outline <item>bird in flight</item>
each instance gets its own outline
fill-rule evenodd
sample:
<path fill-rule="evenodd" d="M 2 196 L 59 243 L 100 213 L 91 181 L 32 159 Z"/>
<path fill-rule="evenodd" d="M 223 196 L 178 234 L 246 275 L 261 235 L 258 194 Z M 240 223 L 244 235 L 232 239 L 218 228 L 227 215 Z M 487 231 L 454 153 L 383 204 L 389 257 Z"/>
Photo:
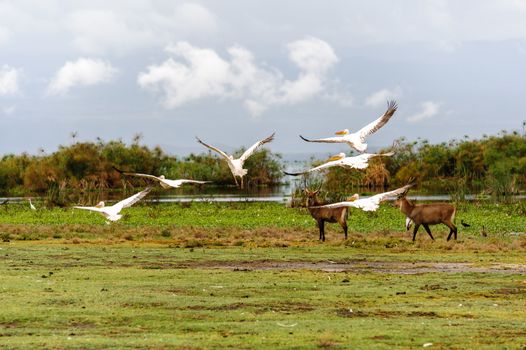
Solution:
<path fill-rule="evenodd" d="M 335 133 L 338 136 L 318 139 L 308 139 L 300 135 L 303 140 L 309 142 L 332 143 L 347 143 L 349 146 L 362 153 L 366 151 L 367 147 L 367 143 L 365 143 L 367 137 L 374 133 L 387 123 L 397 110 L 397 103 L 394 101 L 388 101 L 387 105 L 387 109 L 384 114 L 374 121 L 368 124 L 356 132 L 352 133 L 347 129 L 342 130 Z"/>
<path fill-rule="evenodd" d="M 353 207 L 358 208 L 364 211 L 375 211 L 379 208 L 379 204 L 383 201 L 387 200 L 389 197 L 398 196 L 408 191 L 414 184 L 410 184 L 397 189 L 391 191 L 382 193 L 365 198 L 359 198 L 359 194 L 355 194 L 347 201 L 346 201 L 320 206 L 320 208 L 328 208 L 349 207 Z"/>
<path fill-rule="evenodd" d="M 198 184 L 202 184 L 212 182 L 210 181 L 204 181 L 185 179 L 178 179 L 174 180 L 170 179 L 166 179 L 164 175 L 156 176 L 147 174 L 128 172 L 123 171 L 115 167 L 112 167 L 117 171 L 122 174 L 146 178 L 158 181 L 161 186 L 165 189 L 172 188 L 178 188 L 182 185 L 187 183 Z"/>
<path fill-rule="evenodd" d="M 235 158 L 231 155 L 227 154 L 221 150 L 213 146 L 207 144 L 202 141 L 197 137 L 196 138 L 198 142 L 211 150 L 215 151 L 219 154 L 226 160 L 229 167 L 235 180 L 236 186 L 239 186 L 237 179 L 238 176 L 240 179 L 240 188 L 243 188 L 243 177 L 247 174 L 247 170 L 243 168 L 244 162 L 261 146 L 266 143 L 271 142 L 274 138 L 275 133 L 266 138 L 259 141 L 254 144 L 243 153 L 239 158 Z"/>
<path fill-rule="evenodd" d="M 113 221 L 117 221 L 123 217 L 119 214 L 122 209 L 130 207 L 137 202 L 143 198 L 151 191 L 152 187 L 147 187 L 142 191 L 135 194 L 123 200 L 122 200 L 111 206 L 105 206 L 104 201 L 99 202 L 96 206 L 87 207 L 83 206 L 74 206 L 74 208 L 92 211 L 99 213 L 104 216 L 108 220 Z"/>
<path fill-rule="evenodd" d="M 391 156 L 395 153 L 391 152 L 378 154 L 374 154 L 364 153 L 357 156 L 346 157 L 345 153 L 343 152 L 329 158 L 326 163 L 320 165 L 311 169 L 301 172 L 292 173 L 290 172 L 284 172 L 285 174 L 293 176 L 297 176 L 324 169 L 336 166 L 348 168 L 363 169 L 368 168 L 369 160 L 372 158 L 380 156 Z"/>

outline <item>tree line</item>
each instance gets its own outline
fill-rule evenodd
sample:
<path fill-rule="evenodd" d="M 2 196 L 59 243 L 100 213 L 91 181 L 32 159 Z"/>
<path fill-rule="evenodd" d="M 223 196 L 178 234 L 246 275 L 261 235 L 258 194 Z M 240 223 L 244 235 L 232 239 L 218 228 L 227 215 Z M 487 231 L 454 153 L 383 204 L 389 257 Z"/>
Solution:
<path fill-rule="evenodd" d="M 422 189 L 452 192 L 482 190 L 495 194 L 504 193 L 515 193 L 526 186 L 526 137 L 516 132 L 508 133 L 503 131 L 497 135 L 472 140 L 467 138 L 432 145 L 426 140 L 409 141 L 404 138 L 397 139 L 392 146 L 379 152 L 395 151 L 394 156 L 373 159 L 366 171 L 331 168 L 326 172 L 312 175 L 323 181 L 325 190 L 337 193 L 347 193 L 358 188 L 379 189 L 406 184 L 411 179 L 417 182 Z M 55 189 L 93 190 L 122 188 L 128 185 L 141 184 L 143 180 L 135 178 L 124 178 L 114 170 L 113 166 L 129 171 L 160 175 L 164 174 L 168 178 L 186 178 L 212 181 L 218 186 L 233 185 L 232 175 L 225 161 L 210 152 L 206 152 L 179 157 L 166 154 L 159 146 L 152 148 L 141 144 L 139 137 L 128 145 L 121 140 L 88 142 L 80 142 L 59 146 L 58 150 L 50 154 L 40 153 L 35 155 L 23 154 L 19 155 L 9 154 L 3 156 L 0 161 L 0 192 L 5 195 L 22 195 L 29 192 L 42 193 Z M 250 157 L 244 165 L 249 170 L 246 180 L 249 187 L 278 185 L 287 180 L 282 173 L 285 165 L 280 155 L 264 148 Z M 309 165 L 319 165 L 324 160 L 318 160 Z M 240 155 L 245 149 L 238 149 L 234 155 Z"/>

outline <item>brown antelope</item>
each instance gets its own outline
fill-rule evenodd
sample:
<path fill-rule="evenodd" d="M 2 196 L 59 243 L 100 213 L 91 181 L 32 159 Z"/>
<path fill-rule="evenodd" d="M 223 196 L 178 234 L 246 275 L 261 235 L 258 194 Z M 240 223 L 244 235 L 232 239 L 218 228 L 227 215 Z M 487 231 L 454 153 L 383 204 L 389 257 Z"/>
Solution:
<path fill-rule="evenodd" d="M 416 235 L 421 224 L 433 241 L 434 239 L 430 230 L 429 225 L 444 224 L 450 228 L 450 232 L 447 238 L 448 242 L 453 234 L 456 241 L 457 237 L 457 228 L 453 223 L 456 211 L 455 206 L 447 203 L 419 204 L 412 204 L 406 197 L 407 191 L 406 191 L 400 195 L 394 203 L 394 206 L 399 208 L 415 225 L 413 232 L 413 241 L 415 241 Z M 406 227 L 410 226 L 406 220 Z"/>
<path fill-rule="evenodd" d="M 315 191 L 310 191 L 305 188 L 304 192 L 307 196 L 307 203 L 308 209 L 311 215 L 317 222 L 320 234 L 319 238 L 321 241 L 325 241 L 325 237 L 324 226 L 325 222 L 336 223 L 336 222 L 340 224 L 344 231 L 345 239 L 347 239 L 347 230 L 348 232 L 347 221 L 348 207 L 328 208 L 318 207 L 324 204 L 318 200 L 319 189 Z M 318 208 L 311 208 L 316 207 Z"/>

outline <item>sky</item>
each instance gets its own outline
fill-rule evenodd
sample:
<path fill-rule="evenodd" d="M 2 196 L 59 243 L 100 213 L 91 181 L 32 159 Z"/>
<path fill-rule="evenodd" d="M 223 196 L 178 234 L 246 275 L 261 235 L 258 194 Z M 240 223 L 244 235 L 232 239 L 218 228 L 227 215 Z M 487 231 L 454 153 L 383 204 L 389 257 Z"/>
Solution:
<path fill-rule="evenodd" d="M 135 134 L 141 134 L 143 144 L 162 146 L 168 153 L 181 155 L 205 150 L 195 142 L 195 135 L 208 143 L 230 150 L 249 145 L 275 131 L 277 136 L 269 148 L 282 154 L 336 153 L 348 150 L 347 146 L 305 143 L 298 134 L 311 138 L 328 137 L 343 129 L 356 130 L 383 114 L 388 99 L 395 99 L 400 107 L 388 124 L 367 140 L 371 149 L 391 145 L 396 138 L 405 137 L 410 140 L 424 139 L 437 143 L 463 137 L 478 138 L 505 130 L 523 130 L 526 82 L 526 0 L 480 0 L 330 1 L 232 0 L 224 1 L 68 0 L 0 1 L 0 154 L 49 152 L 72 142 L 71 133 L 77 132 L 77 140 L 120 139 L 130 143 Z"/>

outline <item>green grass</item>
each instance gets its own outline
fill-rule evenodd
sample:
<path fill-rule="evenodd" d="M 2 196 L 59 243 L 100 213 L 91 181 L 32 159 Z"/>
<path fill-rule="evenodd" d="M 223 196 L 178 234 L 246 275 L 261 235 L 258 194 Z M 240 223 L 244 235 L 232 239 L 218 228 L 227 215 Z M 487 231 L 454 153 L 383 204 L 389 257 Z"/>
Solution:
<path fill-rule="evenodd" d="M 278 203 L 203 203 L 195 202 L 184 205 L 172 203 L 139 205 L 123 210 L 124 218 L 118 223 L 125 226 L 158 226 L 220 228 L 241 228 L 248 229 L 268 227 L 306 229 L 313 227 L 313 221 L 305 208 L 288 208 Z M 457 225 L 461 218 L 473 226 L 461 230 L 468 233 L 480 232 L 483 226 L 490 233 L 524 232 L 526 221 L 526 208 L 523 203 L 516 204 L 465 204 L 457 212 Z M 42 208 L 37 211 L 31 211 L 27 205 L 10 204 L 0 211 L 0 224 L 48 225 L 69 224 L 92 224 L 103 225 L 105 220 L 100 214 L 74 209 L 46 209 Z M 357 209 L 351 209 L 349 220 L 351 229 L 358 232 L 373 232 L 381 230 L 389 230 L 398 231 L 403 229 L 405 218 L 401 212 L 388 204 L 383 204 L 377 212 L 367 213 Z"/>
<path fill-rule="evenodd" d="M 314 222 L 305 210 L 287 208 L 275 203 L 193 204 L 189 207 L 172 204 L 130 207 L 122 221 L 108 226 L 101 216 L 71 209 L 38 210 L 34 212 L 21 205 L 10 205 L 7 211 L 0 209 L 0 264 L 2 307 L 0 314 L 0 348 L 27 349 L 31 348 L 82 349 L 118 348 L 181 349 L 364 349 L 422 348 L 424 343 L 433 343 L 430 349 L 522 349 L 526 344 L 526 285 L 524 257 L 526 249 L 526 236 L 511 233 L 525 231 L 526 221 L 521 205 L 470 205 L 460 208 L 457 217 L 472 224 L 469 228 L 459 227 L 459 241 L 446 243 L 447 228 L 434 226 L 435 243 L 422 231 L 414 244 L 404 229 L 404 215 L 386 204 L 375 215 L 353 210 L 349 218 L 350 236 L 346 242 L 338 225 L 329 225 L 326 243 L 319 243 Z M 340 273 L 330 267 L 346 266 Z M 452 263 L 456 269 L 442 270 Z M 483 225 L 487 236 L 481 235 Z"/>
<path fill-rule="evenodd" d="M 0 346 L 7 348 L 102 348 L 197 349 L 230 348 L 241 349 L 272 348 L 276 349 L 359 348 L 420 348 L 426 343 L 433 342 L 433 348 L 486 349 L 521 348 L 526 345 L 524 296 L 526 292 L 526 281 L 522 273 L 476 273 L 472 272 L 404 274 L 355 271 L 331 272 L 287 268 L 264 270 L 255 269 L 215 268 L 211 262 L 223 259 L 249 268 L 254 262 L 295 260 L 324 261 L 328 257 L 346 259 L 357 256 L 361 259 L 379 258 L 363 249 L 328 246 L 305 248 L 263 248 L 249 249 L 240 247 L 188 249 L 129 244 L 105 247 L 90 245 L 38 245 L 23 242 L 3 244 L 1 251 L 2 299 Z M 402 261 L 414 259 L 411 254 L 391 254 L 383 252 L 382 261 Z M 456 258 L 476 262 L 479 257 L 460 257 Z"/>

